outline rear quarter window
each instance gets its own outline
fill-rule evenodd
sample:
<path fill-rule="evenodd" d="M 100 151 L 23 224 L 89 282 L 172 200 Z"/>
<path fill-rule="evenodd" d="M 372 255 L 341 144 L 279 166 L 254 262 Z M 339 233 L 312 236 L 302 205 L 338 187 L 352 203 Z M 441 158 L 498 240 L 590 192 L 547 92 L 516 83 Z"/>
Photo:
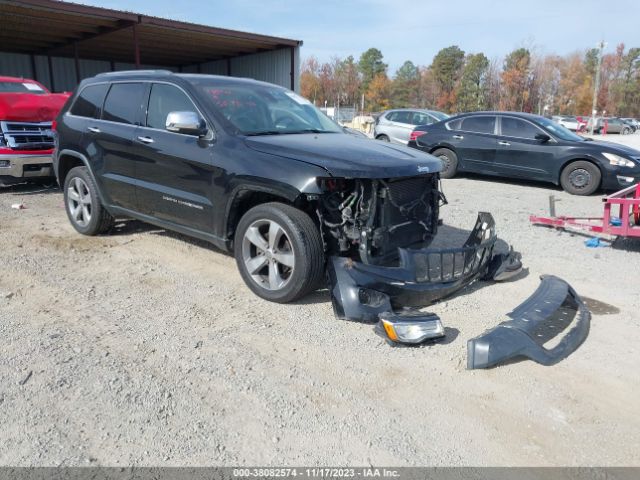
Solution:
<path fill-rule="evenodd" d="M 99 84 L 97 85 L 89 85 L 82 90 L 71 107 L 70 112 L 73 115 L 90 118 L 99 118 L 102 105 L 108 86 L 107 84 Z"/>
<path fill-rule="evenodd" d="M 462 119 L 458 119 L 446 123 L 446 125 L 447 129 L 452 130 L 460 130 Z"/>

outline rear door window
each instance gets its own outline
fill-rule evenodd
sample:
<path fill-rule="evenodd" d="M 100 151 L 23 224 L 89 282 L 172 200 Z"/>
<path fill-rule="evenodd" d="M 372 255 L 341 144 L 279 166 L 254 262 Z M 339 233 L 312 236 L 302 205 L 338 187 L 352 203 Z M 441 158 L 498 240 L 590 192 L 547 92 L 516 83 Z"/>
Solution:
<path fill-rule="evenodd" d="M 462 120 L 462 124 L 460 130 L 477 133 L 493 134 L 495 130 L 496 116 L 472 116 L 470 117 L 466 117 Z"/>
<path fill-rule="evenodd" d="M 70 110 L 70 113 L 73 115 L 90 118 L 99 118 L 105 95 L 108 88 L 108 84 L 99 84 L 95 85 L 90 85 L 86 87 L 81 91 Z"/>
<path fill-rule="evenodd" d="M 389 112 L 385 117 L 386 120 L 389 121 L 396 121 L 396 119 L 398 112 Z"/>
<path fill-rule="evenodd" d="M 403 112 L 396 112 L 393 121 L 399 123 L 411 124 L 411 116 L 412 112 L 407 112 L 401 111 Z"/>
<path fill-rule="evenodd" d="M 198 111 L 191 100 L 183 91 L 176 87 L 168 84 L 154 83 L 152 86 L 148 104 L 146 124 L 149 128 L 166 129 L 166 119 L 169 113 L 180 111 L 189 111 L 197 113 Z"/>
<path fill-rule="evenodd" d="M 104 120 L 133 125 L 139 123 L 141 108 L 146 85 L 142 83 L 113 83 L 105 101 L 102 118 Z"/>

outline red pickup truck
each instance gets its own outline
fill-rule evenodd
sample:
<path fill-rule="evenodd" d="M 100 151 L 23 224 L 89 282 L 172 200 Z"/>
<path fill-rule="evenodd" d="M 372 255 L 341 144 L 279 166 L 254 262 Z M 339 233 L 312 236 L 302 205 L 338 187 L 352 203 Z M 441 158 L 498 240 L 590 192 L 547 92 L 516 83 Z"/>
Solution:
<path fill-rule="evenodd" d="M 46 179 L 53 176 L 52 155 L 54 144 L 52 122 L 70 95 L 69 93 L 53 94 L 37 81 L 21 78 L 0 76 L 0 183 L 7 184 L 25 181 Z"/>

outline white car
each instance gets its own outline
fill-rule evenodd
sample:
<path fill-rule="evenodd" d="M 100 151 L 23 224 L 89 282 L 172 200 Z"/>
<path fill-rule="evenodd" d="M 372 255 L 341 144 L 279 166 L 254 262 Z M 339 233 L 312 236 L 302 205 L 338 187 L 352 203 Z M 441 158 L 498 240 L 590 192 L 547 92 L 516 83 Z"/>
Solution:
<path fill-rule="evenodd" d="M 578 130 L 580 125 L 576 117 L 568 116 L 564 116 L 566 117 L 562 117 L 556 122 L 568 129 L 572 131 L 576 131 Z"/>

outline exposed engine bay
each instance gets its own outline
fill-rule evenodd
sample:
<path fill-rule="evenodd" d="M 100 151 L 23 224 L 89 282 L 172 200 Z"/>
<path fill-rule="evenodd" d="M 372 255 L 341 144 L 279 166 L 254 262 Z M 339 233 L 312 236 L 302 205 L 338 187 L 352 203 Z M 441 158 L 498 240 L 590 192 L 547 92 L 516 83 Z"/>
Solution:
<path fill-rule="evenodd" d="M 433 173 L 414 177 L 390 179 L 322 179 L 319 186 L 327 193 L 320 197 L 317 206 L 317 214 L 321 225 L 325 249 L 331 255 L 338 255 L 368 264 L 386 264 L 398 259 L 398 248 L 425 248 L 430 244 L 437 231 L 440 204 L 446 202 L 438 187 L 438 176 Z"/>

